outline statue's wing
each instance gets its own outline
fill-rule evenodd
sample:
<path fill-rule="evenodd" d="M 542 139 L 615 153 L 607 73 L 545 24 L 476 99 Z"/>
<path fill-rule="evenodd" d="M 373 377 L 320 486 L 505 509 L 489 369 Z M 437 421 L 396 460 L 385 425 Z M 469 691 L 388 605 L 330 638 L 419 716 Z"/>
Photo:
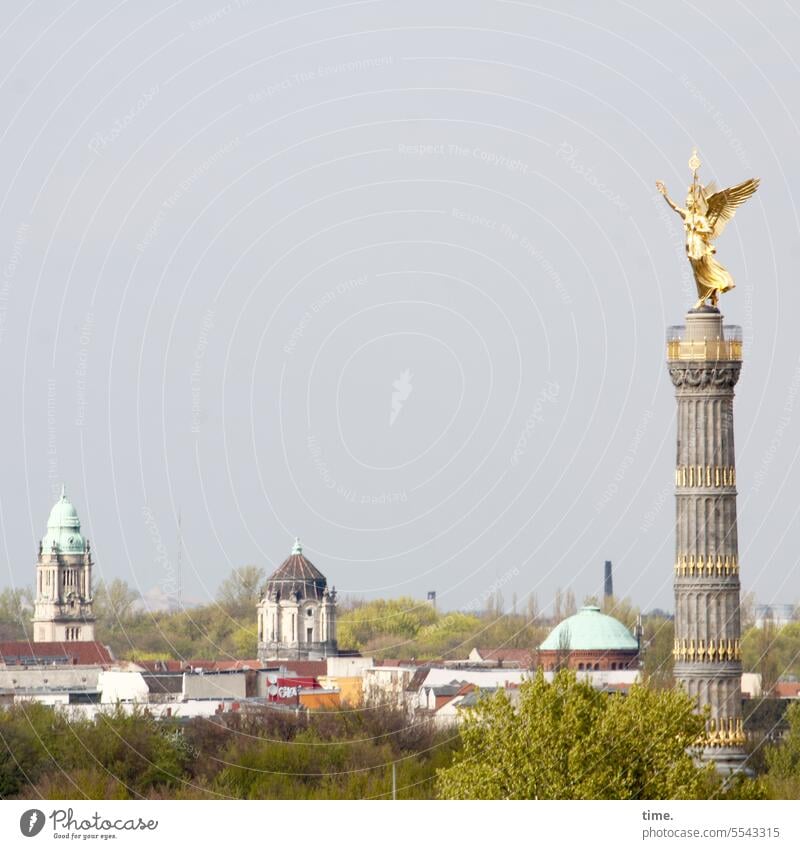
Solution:
<path fill-rule="evenodd" d="M 751 178 L 735 186 L 716 192 L 708 197 L 707 201 L 708 205 L 707 217 L 713 229 L 712 238 L 719 237 L 728 221 L 734 216 L 736 209 L 756 191 L 760 181 L 756 178 Z"/>

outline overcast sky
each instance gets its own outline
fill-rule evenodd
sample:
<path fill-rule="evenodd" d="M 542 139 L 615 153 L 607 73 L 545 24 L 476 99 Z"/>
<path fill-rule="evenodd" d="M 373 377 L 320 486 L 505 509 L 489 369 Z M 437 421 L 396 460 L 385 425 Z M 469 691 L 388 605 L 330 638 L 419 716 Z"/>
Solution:
<path fill-rule="evenodd" d="M 665 365 L 665 328 L 679 322 L 696 297 L 678 224 L 653 186 L 660 177 L 677 200 L 684 198 L 694 144 L 703 162 L 701 176 L 727 186 L 757 174 L 763 184 L 718 242 L 718 256 L 738 285 L 720 302 L 727 322 L 743 326 L 745 361 L 735 403 L 741 583 L 764 601 L 800 601 L 800 407 L 798 187 L 799 10 L 791 3 L 585 2 L 388 2 L 95 2 L 12 4 L 0 28 L 0 319 L 2 584 L 32 585 L 37 545 L 63 480 L 94 546 L 98 577 L 174 592 L 178 567 L 178 514 L 182 517 L 184 598 L 206 600 L 232 568 L 251 562 L 274 569 L 299 534 L 309 557 L 341 592 L 371 597 L 436 592 L 443 608 L 473 607 L 498 585 L 508 603 L 534 592 L 544 608 L 560 585 L 580 598 L 601 591 L 603 560 L 613 560 L 615 589 L 647 609 L 673 607 L 675 400 Z"/>

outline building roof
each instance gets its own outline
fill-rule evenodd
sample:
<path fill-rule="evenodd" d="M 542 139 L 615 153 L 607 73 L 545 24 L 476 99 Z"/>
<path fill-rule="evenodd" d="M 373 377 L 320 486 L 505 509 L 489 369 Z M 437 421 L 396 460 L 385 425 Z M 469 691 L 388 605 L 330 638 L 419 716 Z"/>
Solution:
<path fill-rule="evenodd" d="M 485 649 L 477 648 L 473 650 L 482 661 L 487 662 L 494 662 L 502 666 L 528 668 L 533 665 L 533 660 L 532 653 L 529 649 L 521 648 L 511 648 Z"/>
<path fill-rule="evenodd" d="M 315 677 L 327 675 L 327 660 L 281 660 L 280 664 L 285 667 L 287 671 L 287 675 L 301 677 Z"/>
<path fill-rule="evenodd" d="M 168 660 L 139 660 L 133 661 L 139 666 L 151 672 L 158 673 L 172 673 L 203 669 L 205 671 L 238 671 L 257 670 L 263 668 L 264 664 L 256 659 L 250 660 L 198 660 L 194 659 L 184 660 L 166 659 Z"/>
<path fill-rule="evenodd" d="M 473 707 L 478 704 L 481 699 L 491 697 L 495 692 L 496 694 L 498 688 L 479 689 L 474 689 L 466 692 L 460 701 L 459 706 L 464 708 Z"/>
<path fill-rule="evenodd" d="M 65 490 L 62 484 L 61 496 L 51 510 L 47 525 L 47 531 L 41 542 L 43 553 L 46 555 L 54 551 L 59 554 L 82 554 L 86 549 L 86 543 L 80 532 L 80 521 L 75 508 L 66 495 Z"/>
<path fill-rule="evenodd" d="M 114 659 L 107 647 L 96 641 L 50 642 L 8 641 L 0 643 L 0 663 L 7 665 L 80 665 L 110 665 L 114 663 Z"/>
<path fill-rule="evenodd" d="M 423 684 L 431 668 L 427 666 L 423 666 L 416 669 L 416 670 L 406 686 L 406 690 L 411 691 L 418 691 Z"/>
<path fill-rule="evenodd" d="M 265 589 L 265 596 L 271 600 L 287 599 L 308 600 L 321 600 L 327 591 L 327 580 L 322 574 L 303 554 L 299 538 L 296 538 L 292 553 L 272 575 L 268 578 Z"/>
<path fill-rule="evenodd" d="M 800 682 L 783 681 L 779 681 L 775 684 L 773 692 L 775 697 L 784 699 L 791 698 L 789 699 L 800 698 Z"/>
<path fill-rule="evenodd" d="M 183 687 L 183 673 L 142 673 L 142 677 L 147 686 L 150 693 L 156 693 L 171 694 L 182 693 Z"/>
<path fill-rule="evenodd" d="M 634 651 L 638 650 L 638 642 L 627 628 L 618 620 L 601 612 L 599 607 L 591 604 L 581 608 L 578 613 L 565 619 L 554 628 L 540 646 L 540 650 L 549 651 L 567 650 L 574 651 L 588 650 L 593 651 L 606 651 L 611 650 Z"/>

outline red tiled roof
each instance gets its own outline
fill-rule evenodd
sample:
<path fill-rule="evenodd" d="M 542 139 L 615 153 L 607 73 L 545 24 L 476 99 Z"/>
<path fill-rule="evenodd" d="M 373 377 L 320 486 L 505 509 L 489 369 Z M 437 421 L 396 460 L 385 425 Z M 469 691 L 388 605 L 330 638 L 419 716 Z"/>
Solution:
<path fill-rule="evenodd" d="M 523 664 L 530 667 L 533 659 L 531 650 L 523 648 L 513 648 L 485 649 L 477 648 L 476 650 L 480 656 L 485 661 L 492 661 Z"/>
<path fill-rule="evenodd" d="M 796 698 L 800 697 L 800 682 L 782 682 L 780 681 L 775 684 L 774 691 L 775 698 Z"/>
<path fill-rule="evenodd" d="M 276 662 L 287 669 L 288 675 L 299 677 L 314 677 L 327 675 L 327 660 L 321 660 L 317 661 L 301 660 L 297 661 L 291 660 L 281 660 Z"/>
<path fill-rule="evenodd" d="M 5 641 L 0 643 L 0 661 L 6 665 L 64 663 L 71 665 L 110 665 L 115 661 L 107 647 L 96 641 L 54 642 Z"/>

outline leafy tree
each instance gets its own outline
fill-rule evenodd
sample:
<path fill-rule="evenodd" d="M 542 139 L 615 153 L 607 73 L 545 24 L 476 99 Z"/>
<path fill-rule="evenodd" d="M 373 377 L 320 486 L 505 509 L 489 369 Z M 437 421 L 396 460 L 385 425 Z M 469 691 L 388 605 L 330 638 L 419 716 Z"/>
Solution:
<path fill-rule="evenodd" d="M 740 601 L 740 621 L 742 634 L 755 625 L 755 609 L 756 599 L 754 591 L 749 591 L 741 594 Z"/>
<path fill-rule="evenodd" d="M 219 716 L 214 723 L 200 718 L 183 723 L 154 719 L 143 711 L 103 713 L 95 719 L 68 718 L 63 712 L 35 703 L 0 709 L 0 797 L 39 799 L 105 798 L 109 799 L 148 798 L 340 798 L 389 797 L 391 793 L 391 763 L 396 763 L 399 798 L 431 798 L 435 770 L 447 763 L 457 742 L 451 735 L 436 731 L 430 724 L 410 724 L 403 710 L 323 711 L 299 717 L 270 709 Z"/>
<path fill-rule="evenodd" d="M 257 631 L 255 624 L 239 626 L 231 635 L 231 640 L 234 654 L 237 658 L 244 659 L 256 658 L 258 647 Z"/>
<path fill-rule="evenodd" d="M 265 579 L 265 574 L 263 568 L 253 565 L 248 565 L 235 569 L 221 584 L 216 595 L 221 606 L 234 617 L 243 616 L 255 617 L 255 609 L 261 599 L 261 592 Z"/>
<path fill-rule="evenodd" d="M 746 671 L 762 674 L 762 691 L 765 695 L 769 693 L 781 676 L 800 676 L 800 622 L 791 622 L 779 628 L 771 620 L 766 619 L 761 628 L 751 628 L 742 635 L 742 656 L 743 666 Z"/>
<path fill-rule="evenodd" d="M 405 597 L 390 600 L 376 600 L 356 607 L 338 618 L 338 642 L 341 647 L 360 650 L 367 648 L 370 642 L 375 639 L 388 636 L 394 638 L 396 643 L 414 639 L 421 628 L 436 622 L 438 618 L 437 612 L 430 604 Z"/>
<path fill-rule="evenodd" d="M 673 673 L 674 621 L 666 617 L 649 615 L 643 617 L 643 673 L 648 686 L 658 689 L 665 689 L 670 688 L 674 685 Z"/>
<path fill-rule="evenodd" d="M 579 682 L 573 672 L 558 672 L 550 685 L 540 670 L 534 679 L 522 683 L 516 708 L 503 690 L 483 698 L 465 714 L 461 730 L 463 749 L 456 754 L 450 766 L 437 772 L 439 796 L 456 799 L 658 799 L 705 798 L 715 785 L 713 766 L 699 768 L 689 752 L 704 728 L 704 718 L 693 712 L 694 701 L 680 691 L 656 691 L 636 685 L 625 698 L 596 691 L 589 683 Z"/>
<path fill-rule="evenodd" d="M 552 620 L 555 624 L 564 618 L 564 608 L 563 610 L 564 600 L 562 588 L 558 587 L 554 596 Z"/>
<path fill-rule="evenodd" d="M 109 583 L 101 580 L 95 586 L 93 607 L 99 628 L 112 636 L 122 633 L 133 612 L 133 605 L 140 599 L 140 594 L 122 579 L 116 578 Z"/>
<path fill-rule="evenodd" d="M 30 621 L 33 608 L 33 590 L 28 587 L 17 588 L 11 587 L 0 591 L 0 639 L 24 639 L 30 636 Z"/>
<path fill-rule="evenodd" d="M 782 780 L 794 780 L 800 786 L 800 702 L 795 702 L 787 709 L 785 717 L 789 725 L 789 730 L 783 742 L 767 749 L 766 758 L 770 778 Z"/>
<path fill-rule="evenodd" d="M 539 617 L 540 610 L 539 612 L 538 598 L 535 593 L 531 593 L 528 598 L 526 614 L 529 625 L 537 624 Z"/>
<path fill-rule="evenodd" d="M 602 612 L 619 620 L 631 631 L 634 629 L 638 615 L 641 613 L 639 609 L 629 598 L 618 598 L 613 596 L 603 598 Z"/>
<path fill-rule="evenodd" d="M 561 670 L 569 668 L 569 662 L 571 651 L 571 634 L 569 628 L 566 623 L 560 629 L 558 634 L 557 653 L 554 667 L 557 672 Z"/>

